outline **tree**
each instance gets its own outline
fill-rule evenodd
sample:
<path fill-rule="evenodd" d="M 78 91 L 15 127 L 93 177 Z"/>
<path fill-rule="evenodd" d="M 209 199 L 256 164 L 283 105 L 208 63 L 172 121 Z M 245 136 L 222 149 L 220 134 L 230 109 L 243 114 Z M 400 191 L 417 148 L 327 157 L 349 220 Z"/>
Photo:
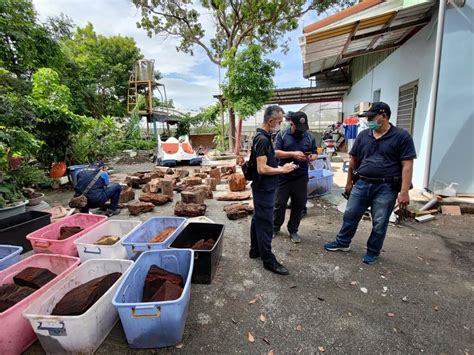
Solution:
<path fill-rule="evenodd" d="M 345 4 L 351 1 L 345 0 L 271 0 L 201 0 L 200 2 L 206 14 L 210 13 L 214 20 L 216 27 L 216 33 L 206 42 L 206 34 L 201 22 L 200 15 L 193 4 L 193 0 L 131 0 L 141 11 L 142 19 L 137 25 L 146 30 L 149 36 L 160 34 L 176 36 L 180 41 L 177 49 L 192 55 L 195 46 L 201 47 L 213 63 L 221 65 L 224 51 L 233 48 L 238 50 L 240 46 L 252 43 L 260 45 L 264 53 L 275 50 L 281 42 L 284 50 L 288 47 L 282 40 L 286 32 L 296 29 L 298 25 L 298 19 L 304 14 L 310 11 L 322 12 L 331 6 Z M 233 139 L 235 132 L 235 118 L 232 108 L 229 112 L 229 116 L 231 130 L 230 134 Z M 231 138 L 231 148 L 233 147 Z"/>
<path fill-rule="evenodd" d="M 96 34 L 91 23 L 82 28 L 78 27 L 70 39 L 64 41 L 64 50 L 68 59 L 65 82 L 70 88 L 76 103 L 75 113 L 90 115 L 97 118 L 108 114 L 116 116 L 125 116 L 129 76 L 135 62 L 143 57 L 133 38 L 120 36 L 114 36 L 108 37 Z"/>
<path fill-rule="evenodd" d="M 228 68 L 226 75 L 226 81 L 223 86 L 223 92 L 229 103 L 239 115 L 238 127 L 236 134 L 236 143 L 234 153 L 239 155 L 240 151 L 239 143 L 241 135 L 242 119 L 255 114 L 271 97 L 274 86 L 273 77 L 278 66 L 277 62 L 262 58 L 263 54 L 261 47 L 257 45 L 253 44 L 235 54 L 235 48 L 227 51 L 224 58 L 223 65 Z"/>
<path fill-rule="evenodd" d="M 37 68 L 44 67 L 60 68 L 63 64 L 64 60 L 59 43 L 52 37 L 48 27 L 37 23 L 35 11 L 31 0 L 1 0 L 0 5 L 0 66 L 19 77 L 29 78 Z"/>

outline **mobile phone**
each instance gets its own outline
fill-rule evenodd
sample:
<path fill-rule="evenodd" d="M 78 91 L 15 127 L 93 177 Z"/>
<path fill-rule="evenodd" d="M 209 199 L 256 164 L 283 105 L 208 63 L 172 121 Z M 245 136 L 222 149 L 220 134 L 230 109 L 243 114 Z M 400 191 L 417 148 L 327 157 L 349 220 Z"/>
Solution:
<path fill-rule="evenodd" d="M 305 156 L 309 157 L 314 153 L 310 152 L 305 152 L 305 154 L 304 152 Z"/>

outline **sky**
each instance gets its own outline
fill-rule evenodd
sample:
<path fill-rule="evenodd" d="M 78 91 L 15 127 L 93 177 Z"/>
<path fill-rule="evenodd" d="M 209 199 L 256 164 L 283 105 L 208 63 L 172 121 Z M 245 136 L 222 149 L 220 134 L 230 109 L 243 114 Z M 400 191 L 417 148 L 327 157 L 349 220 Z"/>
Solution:
<path fill-rule="evenodd" d="M 176 108 L 187 111 L 196 111 L 215 102 L 213 95 L 219 94 L 219 68 L 209 60 L 202 48 L 194 47 L 194 56 L 176 50 L 178 39 L 160 36 L 149 38 L 143 29 L 137 28 L 136 22 L 140 20 L 140 13 L 129 0 L 98 0 L 94 1 L 74 0 L 32 0 L 40 21 L 44 22 L 48 17 L 57 16 L 63 13 L 72 19 L 75 25 L 83 27 L 89 22 L 93 24 L 95 31 L 100 34 L 109 36 L 118 35 L 133 37 L 145 58 L 155 60 L 155 68 L 162 72 L 163 78 L 161 82 L 165 84 L 168 99 L 173 99 Z M 309 82 L 302 77 L 302 57 L 298 39 L 302 32 L 302 28 L 318 19 L 316 13 L 309 13 L 304 16 L 298 29 L 287 34 L 290 39 L 290 49 L 286 55 L 277 50 L 268 57 L 280 62 L 280 67 L 276 72 L 274 80 L 277 88 L 294 87 L 309 87 Z M 209 15 L 201 11 L 201 21 L 208 37 L 213 33 L 214 25 Z M 284 108 L 288 110 L 296 110 L 299 106 L 292 105 Z"/>

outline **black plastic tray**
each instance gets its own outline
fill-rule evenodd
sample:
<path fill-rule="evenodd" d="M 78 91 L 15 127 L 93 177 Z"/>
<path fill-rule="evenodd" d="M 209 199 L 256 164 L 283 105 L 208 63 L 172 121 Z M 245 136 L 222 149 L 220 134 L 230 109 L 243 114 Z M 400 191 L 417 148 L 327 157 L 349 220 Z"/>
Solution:
<path fill-rule="evenodd" d="M 14 245 L 23 247 L 23 253 L 32 250 L 31 242 L 25 238 L 30 233 L 51 223 L 51 214 L 39 211 L 29 211 L 5 218 L 0 219 L 0 244 Z"/>

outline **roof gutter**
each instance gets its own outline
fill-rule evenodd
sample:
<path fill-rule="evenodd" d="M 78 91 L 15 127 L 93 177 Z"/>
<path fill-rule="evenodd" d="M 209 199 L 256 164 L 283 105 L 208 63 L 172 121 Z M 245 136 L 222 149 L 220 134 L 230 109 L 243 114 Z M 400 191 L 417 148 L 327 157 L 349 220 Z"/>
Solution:
<path fill-rule="evenodd" d="M 431 168 L 433 143 L 435 121 L 437 100 L 438 95 L 439 79 L 440 65 L 442 48 L 444 29 L 444 25 L 446 5 L 446 0 L 439 0 L 439 8 L 437 24 L 437 34 L 435 48 L 435 53 L 433 71 L 432 81 L 428 111 L 428 140 L 426 146 L 426 154 L 423 184 L 424 190 L 429 189 L 429 184 Z"/>

